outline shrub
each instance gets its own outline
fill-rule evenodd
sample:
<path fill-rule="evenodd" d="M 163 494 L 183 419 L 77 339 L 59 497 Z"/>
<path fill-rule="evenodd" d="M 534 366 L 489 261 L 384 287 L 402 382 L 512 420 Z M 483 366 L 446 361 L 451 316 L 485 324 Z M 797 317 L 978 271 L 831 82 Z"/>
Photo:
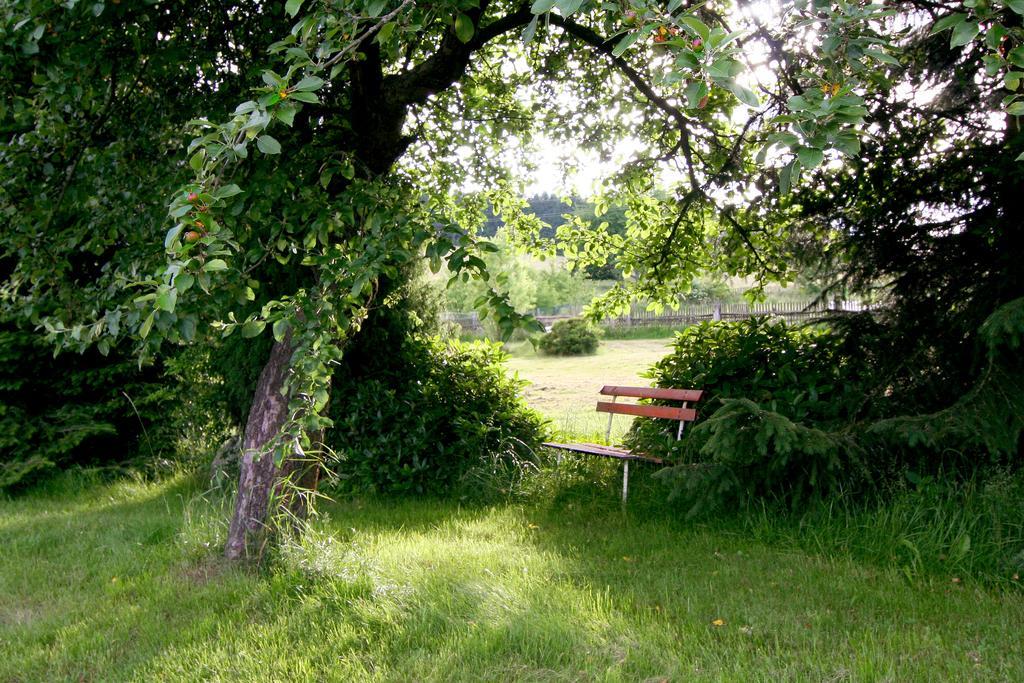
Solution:
<path fill-rule="evenodd" d="M 859 446 L 853 438 L 841 432 L 830 432 L 796 423 L 777 412 L 765 410 L 748 399 L 722 399 L 722 407 L 689 434 L 686 449 L 698 466 L 681 465 L 660 475 L 674 484 L 672 497 L 685 496 L 691 504 L 690 515 L 750 497 L 781 498 L 793 505 L 834 494 L 868 475 Z"/>
<path fill-rule="evenodd" d="M 821 429 L 833 429 L 849 423 L 870 406 L 863 393 L 868 369 L 854 357 L 845 352 L 845 341 L 840 337 L 822 328 L 795 328 L 765 317 L 755 317 L 734 322 L 706 322 L 677 333 L 672 352 L 645 373 L 660 388 L 701 388 L 706 392 L 698 407 L 698 423 L 712 415 L 730 399 L 746 399 L 793 422 Z M 675 427 L 663 420 L 637 419 L 627 437 L 627 444 L 644 451 L 678 456 L 683 444 L 674 443 Z"/>
<path fill-rule="evenodd" d="M 556 322 L 548 333 L 541 337 L 539 345 L 542 352 L 549 355 L 584 355 L 596 353 L 598 345 L 598 337 L 592 326 L 582 319 L 572 319 Z"/>
<path fill-rule="evenodd" d="M 661 475 L 674 483 L 676 496 L 681 493 L 694 501 L 692 511 L 749 497 L 784 499 L 792 504 L 844 490 L 856 493 L 882 488 L 905 477 L 937 476 L 948 482 L 985 478 L 990 470 L 1020 468 L 1024 427 L 1024 367 L 1018 351 L 1024 338 L 1024 298 L 997 308 L 981 328 L 979 356 L 983 359 L 974 386 L 946 397 L 946 408 L 930 413 L 903 413 L 914 401 L 890 399 L 892 380 L 868 354 L 855 352 L 865 341 L 850 330 L 871 330 L 871 325 L 843 326 L 844 332 L 797 330 L 763 320 L 702 326 L 680 334 L 673 352 L 650 372 L 660 386 L 705 388 L 708 399 L 701 405 L 706 415 L 681 442 L 669 442 L 652 420 L 637 420 L 628 438 L 634 447 L 676 457 L 681 464 Z"/>
<path fill-rule="evenodd" d="M 637 419 L 625 440 L 632 448 L 674 459 L 680 465 L 660 475 L 673 484 L 673 495 L 686 497 L 692 513 L 734 503 L 745 497 L 776 497 L 795 504 L 857 484 L 868 477 L 862 446 L 845 431 L 870 407 L 864 392 L 870 372 L 857 356 L 847 353 L 845 339 L 821 327 L 794 328 L 761 316 L 741 321 L 704 323 L 678 333 L 671 353 L 647 373 L 659 387 L 704 389 L 698 419 L 680 442 L 675 440 L 675 423 L 651 419 Z"/>
<path fill-rule="evenodd" d="M 326 444 L 337 453 L 332 468 L 343 488 L 391 493 L 435 494 L 457 492 L 462 484 L 462 492 L 479 493 L 481 481 L 504 486 L 530 458 L 544 435 L 544 422 L 538 414 L 526 407 L 518 392 L 522 383 L 506 374 L 501 346 L 484 342 L 466 344 L 422 337 L 406 339 L 396 355 L 377 365 L 376 372 L 335 377 L 329 414 L 335 424 L 326 437 Z"/>
<path fill-rule="evenodd" d="M 0 327 L 0 491 L 22 488 L 50 472 L 76 465 L 94 467 L 122 466 L 130 462 L 169 456 L 173 450 L 172 431 L 162 420 L 173 405 L 174 393 L 164 382 L 160 368 L 151 367 L 140 370 L 135 360 L 113 352 L 106 358 L 93 350 L 82 355 L 67 353 L 54 357 L 52 350 L 39 336 L 4 322 Z"/>

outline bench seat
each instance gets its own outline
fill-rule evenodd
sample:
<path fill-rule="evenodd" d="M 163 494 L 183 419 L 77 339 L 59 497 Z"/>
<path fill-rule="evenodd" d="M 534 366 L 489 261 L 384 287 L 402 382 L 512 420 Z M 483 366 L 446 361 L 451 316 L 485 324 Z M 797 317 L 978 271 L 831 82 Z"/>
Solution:
<path fill-rule="evenodd" d="M 696 420 L 697 414 L 695 410 L 689 407 L 689 403 L 699 401 L 703 394 L 702 390 L 615 386 L 607 385 L 600 389 L 600 395 L 613 397 L 611 402 L 599 401 L 596 407 L 597 411 L 609 414 L 608 428 L 606 434 L 606 440 L 610 439 L 612 415 L 617 414 L 655 418 L 678 421 L 677 439 L 681 438 L 686 423 Z M 574 443 L 568 444 L 545 441 L 544 446 L 555 449 L 616 459 L 623 461 L 623 480 L 622 499 L 625 504 L 628 493 L 629 461 L 647 462 L 658 465 L 668 464 L 664 459 L 616 447 L 590 443 Z M 615 403 L 619 397 L 626 397 L 660 401 L 673 401 L 682 403 L 681 407 L 645 404 Z"/>
<path fill-rule="evenodd" d="M 656 457 L 633 453 L 626 449 L 596 444 L 582 443 L 564 444 L 544 441 L 543 446 L 562 450 L 613 458 L 623 460 L 628 460 L 650 462 L 654 464 L 665 464 L 664 460 Z"/>

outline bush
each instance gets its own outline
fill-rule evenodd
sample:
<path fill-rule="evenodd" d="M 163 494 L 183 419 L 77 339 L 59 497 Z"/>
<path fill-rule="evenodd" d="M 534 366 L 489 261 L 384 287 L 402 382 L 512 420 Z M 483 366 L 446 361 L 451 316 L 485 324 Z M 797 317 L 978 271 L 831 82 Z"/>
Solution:
<path fill-rule="evenodd" d="M 499 345 L 482 342 L 471 344 L 443 342 L 435 338 L 413 337 L 403 343 L 396 355 L 379 364 L 374 373 L 335 377 L 329 415 L 335 423 L 325 440 L 337 456 L 332 468 L 343 488 L 391 493 L 437 494 L 442 493 L 481 493 L 481 483 L 504 487 L 515 477 L 544 437 L 544 420 L 524 404 L 519 394 L 521 382 L 508 376 L 502 363 L 504 356 Z"/>
<path fill-rule="evenodd" d="M 53 357 L 53 349 L 40 337 L 6 322 L 0 325 L 0 491 L 22 488 L 53 471 L 73 466 L 112 467 L 169 456 L 173 450 L 173 432 L 163 420 L 173 404 L 175 392 L 164 382 L 160 368 L 151 367 L 140 370 L 135 360 L 112 351 L 106 358 L 94 350 L 81 355 L 68 353 Z"/>
<path fill-rule="evenodd" d="M 746 399 L 722 399 L 723 406 L 690 433 L 686 443 L 687 451 L 698 466 L 682 465 L 660 475 L 673 484 L 672 498 L 684 496 L 691 505 L 690 514 L 709 510 L 750 497 L 783 499 L 794 507 L 809 500 L 826 497 L 869 477 L 860 447 L 853 438 L 841 432 L 831 432 L 795 423 L 780 413 L 766 410 Z"/>
<path fill-rule="evenodd" d="M 693 500 L 691 511 L 735 502 L 738 497 L 780 499 L 794 505 L 811 498 L 831 496 L 841 490 L 856 494 L 887 486 L 904 478 L 939 477 L 948 482 L 985 478 L 990 470 L 1020 468 L 1024 427 L 1024 367 L 1018 351 L 1024 339 L 1024 302 L 1022 298 L 998 308 L 981 328 L 978 339 L 986 350 L 974 386 L 946 397 L 946 408 L 930 413 L 902 413 L 915 402 L 889 398 L 894 392 L 891 376 L 879 371 L 878 359 L 857 350 L 873 335 L 872 325 L 842 325 L 842 332 L 790 328 L 761 319 L 698 326 L 679 335 L 674 351 L 649 373 L 665 388 L 705 388 L 707 399 L 701 406 L 705 415 L 680 443 L 665 436 L 656 420 L 637 420 L 627 440 L 635 448 L 675 457 L 681 465 L 661 475 L 675 483 L 675 492 Z"/>
<path fill-rule="evenodd" d="M 731 504 L 748 497 L 783 499 L 794 505 L 861 482 L 867 477 L 863 449 L 846 431 L 870 405 L 864 394 L 870 372 L 857 356 L 848 353 L 845 340 L 827 329 L 810 327 L 796 328 L 761 316 L 741 321 L 702 323 L 677 334 L 673 351 L 646 374 L 661 388 L 700 388 L 706 392 L 698 407 L 698 419 L 680 442 L 675 440 L 676 422 L 638 418 L 625 439 L 632 448 L 675 460 L 680 465 L 660 475 L 673 484 L 673 496 L 686 498 L 692 513 Z"/>
<path fill-rule="evenodd" d="M 598 346 L 598 337 L 592 326 L 582 319 L 572 319 L 555 322 L 550 332 L 541 337 L 539 345 L 542 352 L 549 355 L 586 355 L 595 353 Z"/>
<path fill-rule="evenodd" d="M 703 389 L 705 393 L 698 407 L 698 423 L 715 413 L 730 399 L 747 399 L 762 409 L 777 413 L 790 421 L 821 429 L 833 429 L 849 423 L 861 412 L 871 407 L 865 397 L 863 385 L 868 373 L 865 366 L 845 351 L 845 341 L 840 337 L 822 328 L 797 328 L 763 317 L 755 317 L 734 322 L 706 322 L 677 333 L 672 352 L 645 373 L 658 387 Z M 639 450 L 677 456 L 683 444 L 674 442 L 675 424 L 662 420 L 636 419 L 626 442 Z"/>

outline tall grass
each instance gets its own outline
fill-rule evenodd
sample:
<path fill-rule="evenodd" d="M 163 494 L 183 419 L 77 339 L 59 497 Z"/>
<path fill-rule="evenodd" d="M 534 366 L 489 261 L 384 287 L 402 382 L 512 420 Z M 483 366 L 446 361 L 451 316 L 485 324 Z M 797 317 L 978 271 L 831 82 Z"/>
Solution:
<path fill-rule="evenodd" d="M 796 511 L 784 504 L 765 501 L 751 502 L 741 509 L 698 518 L 692 523 L 749 542 L 806 553 L 832 560 L 852 560 L 897 573 L 907 579 L 978 583 L 1014 591 L 1024 591 L 1024 474 L 1001 471 L 983 479 L 959 483 L 919 482 L 867 497 L 842 496 L 810 504 Z M 586 456 L 564 455 L 556 460 L 549 452 L 549 459 L 523 487 L 524 497 L 534 505 L 556 500 L 559 505 L 594 506 L 597 510 L 618 507 L 622 467 L 618 461 Z M 671 520 L 684 526 L 689 505 L 684 501 L 669 501 L 670 488 L 657 475 L 658 467 L 635 463 L 631 466 L 629 512 L 648 518 Z"/>
<path fill-rule="evenodd" d="M 833 557 L 847 557 L 898 570 L 908 579 L 927 576 L 940 577 L 951 581 L 972 580 L 1020 590 L 1024 565 L 1024 475 L 1001 472 L 980 480 L 957 483 L 924 482 L 881 494 L 868 501 L 839 498 L 819 503 L 798 514 L 786 513 L 766 505 L 746 510 L 737 517 L 738 526 L 758 542 L 791 544 L 803 550 Z"/>

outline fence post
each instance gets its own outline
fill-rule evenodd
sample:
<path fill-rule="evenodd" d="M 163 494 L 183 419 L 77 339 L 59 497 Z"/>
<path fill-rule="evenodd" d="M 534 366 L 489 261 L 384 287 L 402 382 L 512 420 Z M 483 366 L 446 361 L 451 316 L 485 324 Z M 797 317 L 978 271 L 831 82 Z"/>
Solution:
<path fill-rule="evenodd" d="M 722 307 L 721 302 L 716 301 L 714 305 L 713 318 L 714 321 L 721 321 L 722 317 Z"/>

